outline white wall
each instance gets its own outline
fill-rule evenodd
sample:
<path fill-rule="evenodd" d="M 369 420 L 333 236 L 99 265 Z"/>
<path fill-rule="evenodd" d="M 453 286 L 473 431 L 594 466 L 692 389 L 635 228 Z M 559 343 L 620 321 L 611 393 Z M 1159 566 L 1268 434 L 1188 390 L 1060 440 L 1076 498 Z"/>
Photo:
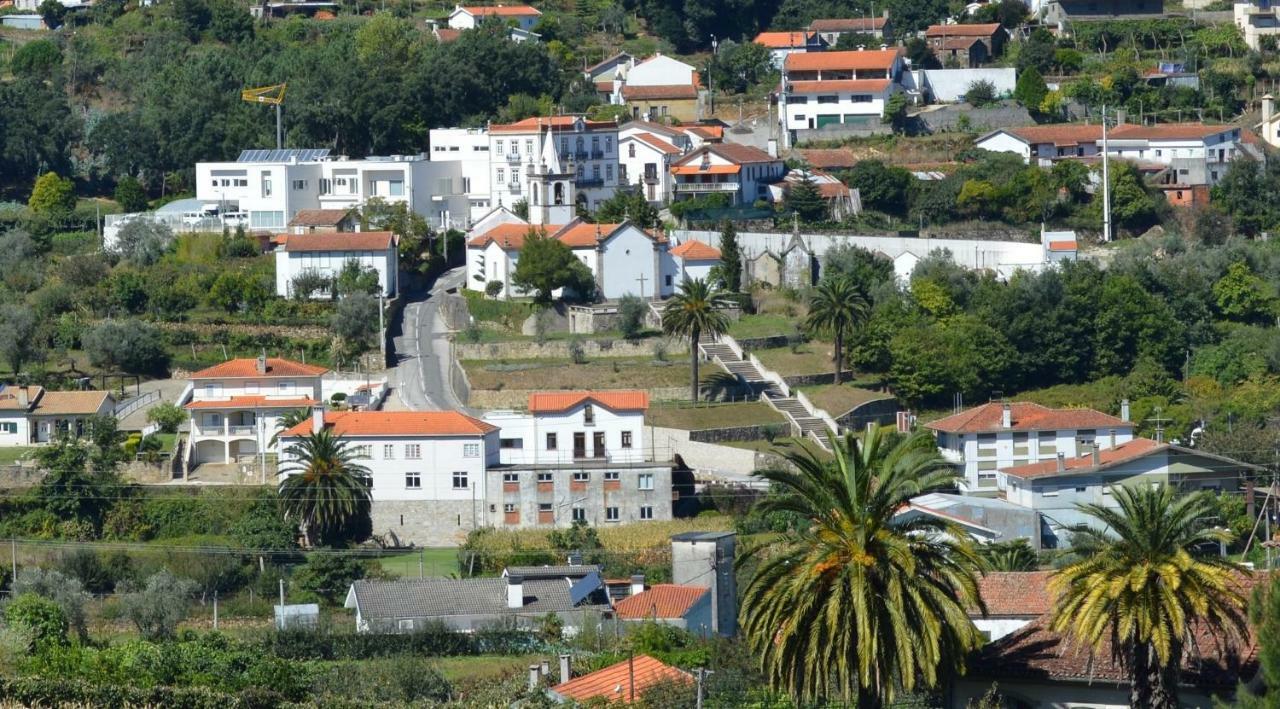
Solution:
<path fill-rule="evenodd" d="M 573 462 L 574 433 L 584 433 L 586 456 L 595 456 L 594 433 L 604 433 L 607 458 L 610 462 L 640 462 L 646 460 L 644 416 L 642 411 L 613 411 L 599 404 L 593 404 L 594 424 L 586 424 L 583 403 L 562 413 L 532 413 L 497 411 L 485 414 L 484 420 L 501 428 L 500 439 L 521 439 L 522 448 L 501 448 L 500 459 L 503 464 L 569 464 Z M 550 432 L 556 436 L 556 449 L 547 449 L 547 436 Z M 623 432 L 631 432 L 631 445 L 628 449 L 622 447 Z"/>
<path fill-rule="evenodd" d="M 1005 132 L 1000 131 L 983 138 L 975 143 L 975 147 L 994 152 L 1002 152 L 1019 154 L 1025 161 L 1030 159 L 1031 146 L 1022 140 Z"/>
<path fill-rule="evenodd" d="M 671 175 L 669 168 L 672 160 L 680 156 L 676 154 L 668 154 L 630 134 L 621 138 L 619 148 L 619 164 L 625 166 L 626 184 L 634 185 L 645 195 L 647 200 L 654 203 L 666 203 L 670 196 Z M 645 182 L 645 167 L 647 163 L 654 166 L 656 182 L 652 185 Z M 663 136 L 654 136 L 665 141 Z"/>
<path fill-rule="evenodd" d="M 626 74 L 626 83 L 630 86 L 682 85 L 692 84 L 694 67 L 664 55 L 658 55 L 633 67 Z"/>
<path fill-rule="evenodd" d="M 670 258 L 665 254 L 655 254 L 655 243 L 637 227 L 629 225 L 605 241 L 602 247 L 603 278 L 597 273 L 597 280 L 603 280 L 603 297 L 612 300 L 627 295 L 635 295 L 651 299 L 659 285 L 660 273 L 656 269 L 661 258 Z"/>
<path fill-rule="evenodd" d="M 964 472 L 966 486 L 970 489 L 994 490 L 997 486 L 996 470 L 1018 465 L 1056 459 L 1058 451 L 1068 458 L 1080 457 L 1084 452 L 1077 442 L 1083 431 L 1087 432 L 1097 445 L 1105 449 L 1133 440 L 1132 424 L 1116 427 L 1114 437 L 1109 429 L 1065 429 L 1054 431 L 1002 431 L 986 434 L 939 435 L 939 447 L 962 453 L 965 461 Z M 1026 446 L 1015 450 L 1015 434 L 1027 435 Z M 979 480 L 984 476 L 988 483 L 982 484 Z M 980 435 L 993 438 L 979 440 Z M 998 487 L 1003 490 L 1003 480 Z"/>
<path fill-rule="evenodd" d="M 492 187 L 490 165 L 490 144 L 488 132 L 484 129 L 447 128 L 429 130 L 430 158 L 431 162 L 454 162 L 459 165 L 461 183 L 458 187 L 458 191 L 465 194 L 468 201 L 469 219 L 472 223 L 484 216 L 492 207 Z"/>
<path fill-rule="evenodd" d="M 384 251 L 306 251 L 292 252 L 281 248 L 275 252 L 277 295 L 284 297 L 292 296 L 292 280 L 305 271 L 313 270 L 330 277 L 337 276 L 349 261 L 355 260 L 365 269 L 373 268 L 377 273 L 379 286 L 383 295 L 389 297 L 395 295 L 397 288 L 397 253 L 395 245 Z M 327 293 L 316 293 L 313 298 L 329 297 Z"/>
<path fill-rule="evenodd" d="M 678 274 L 675 279 L 677 283 L 681 282 L 686 279 L 693 280 L 699 279 L 708 280 L 712 269 L 719 261 L 691 261 L 677 258 L 675 261 L 678 267 Z"/>
<path fill-rule="evenodd" d="M 818 116 L 838 115 L 841 119 L 841 123 L 845 123 L 848 115 L 862 120 L 849 120 L 848 123 L 870 127 L 880 126 L 880 119 L 884 113 L 885 104 L 892 91 L 891 89 L 881 92 L 820 91 L 801 93 L 789 93 L 784 96 L 785 104 L 785 127 L 789 130 L 799 130 L 816 129 Z M 839 100 L 835 103 L 818 103 L 819 95 L 824 96 L 836 95 Z M 805 103 L 796 103 L 797 99 L 803 100 Z"/>
<path fill-rule="evenodd" d="M 0 415 L 0 446 L 25 446 L 31 444 L 32 439 L 29 421 L 26 416 L 25 412 L 11 411 L 2 411 Z"/>
<path fill-rule="evenodd" d="M 935 103 L 953 103 L 962 101 L 964 95 L 968 90 L 969 85 L 976 81 L 987 81 L 995 85 L 996 95 L 1012 94 L 1016 86 L 1016 70 L 1012 68 L 967 68 L 963 69 L 928 69 L 914 71 L 917 85 L 928 91 Z"/>

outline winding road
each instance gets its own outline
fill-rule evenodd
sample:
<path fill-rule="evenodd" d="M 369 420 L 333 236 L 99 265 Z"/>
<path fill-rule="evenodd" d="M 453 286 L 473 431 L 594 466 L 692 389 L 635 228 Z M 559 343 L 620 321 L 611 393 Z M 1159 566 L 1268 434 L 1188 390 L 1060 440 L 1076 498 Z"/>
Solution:
<path fill-rule="evenodd" d="M 440 303 L 446 290 L 462 287 L 465 276 L 465 267 L 458 267 L 442 274 L 431 284 L 429 292 L 408 294 L 409 301 L 403 310 L 399 334 L 392 339 L 397 363 L 392 380 L 394 390 L 403 406 L 411 410 L 466 410 L 453 389 L 450 371 L 452 356 L 448 325 L 440 312 Z"/>

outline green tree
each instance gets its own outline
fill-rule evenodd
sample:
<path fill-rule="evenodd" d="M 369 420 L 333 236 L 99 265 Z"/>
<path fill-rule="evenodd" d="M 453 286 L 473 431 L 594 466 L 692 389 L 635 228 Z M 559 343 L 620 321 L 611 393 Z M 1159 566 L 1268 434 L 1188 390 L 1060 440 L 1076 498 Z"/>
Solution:
<path fill-rule="evenodd" d="M 41 341 L 37 335 L 38 323 L 35 315 L 29 307 L 16 303 L 0 305 L 0 355 L 16 376 L 25 365 L 36 360 L 42 351 Z"/>
<path fill-rule="evenodd" d="M 662 313 L 662 326 L 665 334 L 687 337 L 690 343 L 691 361 L 691 400 L 697 403 L 700 382 L 699 373 L 699 343 L 704 335 L 715 338 L 728 330 L 729 322 L 724 311 L 730 304 L 722 292 L 714 288 L 702 279 L 686 280 L 679 286 L 679 291 L 667 301 Z"/>
<path fill-rule="evenodd" d="M 828 206 L 817 185 L 808 173 L 804 173 L 800 180 L 791 184 L 787 190 L 784 205 L 786 210 L 795 213 L 803 223 L 812 223 L 826 221 L 829 217 Z"/>
<path fill-rule="evenodd" d="M 28 594 L 38 596 L 56 603 L 68 628 L 74 630 L 82 641 L 88 639 L 86 606 L 90 598 L 79 578 L 65 574 L 58 570 L 29 567 L 19 571 L 17 578 L 13 581 L 11 590 L 15 596 Z"/>
<path fill-rule="evenodd" d="M 297 546 L 297 527 L 286 519 L 278 494 L 273 490 L 267 490 L 259 493 L 253 504 L 232 526 L 230 531 L 236 545 L 242 548 L 252 550 L 277 550 L 292 549 Z"/>
<path fill-rule="evenodd" d="M 993 82 L 981 79 L 971 82 L 968 86 L 964 94 L 964 100 L 972 106 L 978 108 L 987 106 L 996 102 L 997 100 L 996 88 Z"/>
<path fill-rule="evenodd" d="M 648 202 L 641 191 L 618 190 L 610 198 L 598 203 L 596 211 L 591 216 L 592 221 L 598 223 L 620 223 L 625 220 L 647 229 L 659 222 L 658 210 Z"/>
<path fill-rule="evenodd" d="M 108 371 L 138 374 L 163 374 L 167 369 L 169 357 L 163 338 L 158 330 L 149 324 L 135 320 L 105 320 L 87 329 L 81 336 L 82 346 L 92 364 Z"/>
<path fill-rule="evenodd" d="M 644 329 L 646 317 L 649 309 L 645 301 L 637 296 L 629 294 L 618 300 L 618 327 L 624 338 L 630 340 L 637 339 Z"/>
<path fill-rule="evenodd" d="M 905 127 L 905 123 L 907 116 L 907 109 L 910 105 L 909 100 L 905 92 L 894 92 L 885 103 L 884 113 L 881 118 L 882 123 L 892 125 L 895 131 L 900 131 Z"/>
<path fill-rule="evenodd" d="M 296 570 L 291 580 L 294 588 L 300 591 L 311 594 L 330 605 L 339 604 L 353 582 L 365 578 L 368 572 L 367 565 L 360 560 L 346 555 L 326 553 L 311 554 L 305 563 Z"/>
<path fill-rule="evenodd" d="M 191 580 L 175 576 L 166 569 L 161 569 L 146 579 L 141 588 L 131 589 L 120 597 L 120 601 L 125 617 L 132 621 L 144 639 L 155 641 L 174 639 L 178 624 L 188 616 L 192 599 L 197 590 L 197 584 Z"/>
<path fill-rule="evenodd" d="M 525 239 L 516 268 L 511 277 L 512 284 L 526 291 L 533 291 L 537 302 L 550 303 L 553 291 L 560 288 L 570 288 L 582 298 L 590 298 L 594 292 L 594 281 L 589 270 L 581 261 L 574 257 L 568 246 L 539 230 L 531 228 Z"/>
<path fill-rule="evenodd" d="M 277 429 L 270 441 L 270 446 L 275 447 L 281 433 L 294 427 L 311 418 L 312 412 L 306 409 L 291 409 L 281 414 L 277 423 Z"/>
<path fill-rule="evenodd" d="M 1249 605 L 1250 620 L 1258 640 L 1258 676 L 1248 684 L 1242 683 L 1236 690 L 1236 705 L 1242 709 L 1273 709 L 1280 704 L 1280 579 L 1274 578 L 1254 591 L 1254 597 Z"/>
<path fill-rule="evenodd" d="M 979 553 L 987 567 L 994 571 L 1005 572 L 1019 572 L 1034 571 L 1039 567 L 1038 558 L 1035 551 L 1025 539 L 1020 538 L 1004 542 L 994 542 L 982 545 L 978 549 Z"/>
<path fill-rule="evenodd" d="M 1013 96 L 1016 101 L 1033 113 L 1039 112 L 1044 100 L 1048 93 L 1048 88 L 1040 72 L 1035 67 L 1031 67 L 1021 73 L 1017 80 Z"/>
<path fill-rule="evenodd" d="M 968 617 L 968 609 L 983 607 L 975 578 L 981 563 L 967 536 L 950 523 L 932 517 L 901 518 L 896 513 L 916 495 L 949 490 L 957 483 L 928 432 L 918 432 L 896 443 L 885 430 L 875 426 L 860 439 L 851 434 L 833 441 L 834 461 L 824 461 L 811 452 L 786 452 L 789 468 L 757 472 L 785 494 L 758 503 L 768 512 L 793 513 L 812 522 L 805 528 L 783 534 L 760 559 L 743 593 L 741 615 L 745 638 L 770 683 L 804 703 L 837 702 L 870 709 L 891 705 L 899 696 L 938 688 L 949 675 L 962 671 L 966 653 L 981 645 L 983 639 Z"/>
<path fill-rule="evenodd" d="M 377 299 L 366 293 L 358 292 L 340 299 L 330 320 L 330 329 L 342 339 L 349 354 L 358 355 L 368 350 L 378 334 L 378 312 L 379 304 Z"/>
<path fill-rule="evenodd" d="M 210 13 L 210 32 L 217 41 L 230 44 L 234 44 L 251 40 L 254 35 L 254 22 L 253 18 L 244 6 L 231 0 L 213 0 L 209 3 Z"/>
<path fill-rule="evenodd" d="M 175 433 L 180 425 L 188 420 L 188 416 L 185 410 L 173 402 L 160 402 L 147 411 L 147 421 L 158 425 L 162 433 Z"/>
<path fill-rule="evenodd" d="M 52 77 L 57 70 L 61 68 L 63 61 L 62 52 L 55 43 L 49 40 L 42 39 L 25 43 L 14 52 L 10 61 L 10 68 L 14 75 L 30 77 L 40 80 L 46 80 Z"/>
<path fill-rule="evenodd" d="M 43 0 L 39 5 L 37 9 L 45 25 L 50 29 L 56 29 L 62 26 L 67 13 L 67 9 L 62 3 L 57 0 Z"/>
<path fill-rule="evenodd" d="M 1246 322 L 1268 323 L 1275 316 L 1277 295 L 1272 285 L 1254 273 L 1244 261 L 1236 261 L 1228 267 L 1226 274 L 1213 284 L 1212 291 L 1218 311 L 1228 319 Z"/>
<path fill-rule="evenodd" d="M 738 242 L 736 228 L 732 221 L 726 220 L 721 224 L 721 231 L 720 248 L 721 256 L 718 266 L 718 274 L 723 290 L 732 293 L 742 292 L 742 272 L 743 268 L 741 252 Z"/>
<path fill-rule="evenodd" d="M 70 214 L 75 207 L 76 199 L 74 185 L 71 179 L 59 177 L 55 172 L 46 172 L 37 178 L 28 201 L 28 205 L 33 212 L 39 215 L 50 217 L 64 217 Z"/>
<path fill-rule="evenodd" d="M 68 622 L 59 605 L 54 601 L 32 593 L 21 593 L 4 607 L 4 618 L 7 625 L 22 632 L 31 639 L 31 651 L 49 644 L 60 645 L 67 643 Z"/>
<path fill-rule="evenodd" d="M 944 404 L 956 393 L 960 393 L 966 401 L 985 400 L 995 391 L 1004 387 L 1015 366 L 1017 353 L 1002 333 L 972 315 L 954 315 L 943 322 L 913 325 L 902 329 L 892 336 L 889 345 L 891 364 L 888 376 L 898 394 L 905 400 L 915 404 Z"/>
<path fill-rule="evenodd" d="M 119 228 L 114 246 L 115 251 L 125 260 L 137 266 L 151 266 L 162 258 L 174 242 L 173 232 L 166 223 L 142 219 L 133 219 Z"/>
<path fill-rule="evenodd" d="M 376 296 L 380 291 L 379 276 L 377 270 L 371 266 L 365 266 L 355 259 L 348 259 L 340 270 L 335 280 L 334 292 L 338 296 L 346 296 L 358 293 Z"/>
<path fill-rule="evenodd" d="M 911 190 L 915 179 L 909 171 L 895 166 L 891 167 L 878 160 L 861 160 L 847 173 L 846 181 L 849 186 L 858 190 L 863 204 L 867 208 L 891 214 L 905 214 L 910 205 Z"/>
<path fill-rule="evenodd" d="M 834 340 L 834 384 L 840 385 L 844 366 L 844 344 L 868 319 L 870 307 L 869 300 L 863 288 L 848 275 L 822 279 L 809 299 L 809 310 L 805 324 L 806 329 L 815 334 L 832 336 Z"/>
<path fill-rule="evenodd" d="M 287 517 L 298 522 L 307 546 L 341 537 L 345 528 L 360 517 L 368 517 L 371 500 L 368 468 L 355 461 L 358 453 L 343 440 L 327 429 L 305 436 L 290 444 L 284 452 L 284 457 L 288 462 L 280 469 L 279 495 Z"/>
<path fill-rule="evenodd" d="M 1116 225 L 1131 231 L 1140 232 L 1155 224 L 1157 217 L 1157 202 L 1134 164 L 1126 161 L 1112 161 L 1109 173 L 1111 186 L 1112 218 Z"/>
<path fill-rule="evenodd" d="M 1246 630 L 1244 600 L 1237 589 L 1238 565 L 1217 555 L 1218 544 L 1231 541 L 1231 532 L 1214 526 L 1212 500 L 1203 494 L 1181 494 L 1171 486 L 1112 486 L 1113 507 L 1091 504 L 1078 507 L 1103 527 L 1080 526 L 1072 531 L 1072 547 L 1083 559 L 1064 567 L 1051 578 L 1050 587 L 1057 596 L 1049 627 L 1072 637 L 1095 652 L 1109 643 L 1113 657 L 1131 674 L 1130 704 L 1134 707 L 1178 708 L 1178 687 L 1184 653 L 1194 645 L 1197 628 L 1206 628 L 1217 637 L 1241 637 Z"/>
<path fill-rule="evenodd" d="M 148 201 L 146 193 L 140 181 L 131 176 L 125 176 L 118 180 L 116 186 L 113 197 L 125 213 L 134 213 L 143 212 L 148 209 Z"/>

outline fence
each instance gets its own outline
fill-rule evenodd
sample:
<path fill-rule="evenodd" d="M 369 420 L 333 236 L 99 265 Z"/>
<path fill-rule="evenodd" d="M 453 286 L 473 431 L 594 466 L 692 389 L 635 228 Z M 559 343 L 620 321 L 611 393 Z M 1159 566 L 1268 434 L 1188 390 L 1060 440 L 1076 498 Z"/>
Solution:
<path fill-rule="evenodd" d="M 114 414 L 117 419 L 122 419 L 155 402 L 159 401 L 160 397 L 160 393 L 154 390 L 116 405 L 114 410 Z"/>

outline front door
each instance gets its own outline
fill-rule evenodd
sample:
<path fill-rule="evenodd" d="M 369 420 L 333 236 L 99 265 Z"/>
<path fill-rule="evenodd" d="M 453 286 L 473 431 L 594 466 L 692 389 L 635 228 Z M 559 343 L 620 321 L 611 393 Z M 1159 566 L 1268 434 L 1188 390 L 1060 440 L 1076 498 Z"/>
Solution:
<path fill-rule="evenodd" d="M 585 447 L 586 443 L 585 432 L 575 432 L 573 436 L 573 455 L 575 459 L 586 457 L 586 451 Z"/>
<path fill-rule="evenodd" d="M 598 458 L 602 458 L 606 457 L 605 442 L 605 432 L 593 432 L 593 447 L 594 457 Z"/>

